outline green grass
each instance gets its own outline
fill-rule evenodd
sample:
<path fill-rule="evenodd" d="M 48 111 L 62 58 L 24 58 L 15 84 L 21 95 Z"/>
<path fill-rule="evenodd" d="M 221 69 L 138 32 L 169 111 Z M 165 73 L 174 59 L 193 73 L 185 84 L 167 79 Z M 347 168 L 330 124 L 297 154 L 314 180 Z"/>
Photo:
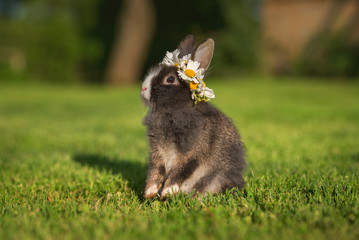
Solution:
<path fill-rule="evenodd" d="M 224 239 L 359 239 L 359 84 L 343 82 L 320 82 L 305 80 L 284 80 L 278 81 L 250 79 L 245 81 L 223 79 L 209 85 L 215 90 L 217 98 L 212 102 L 233 119 L 241 134 L 247 150 L 248 168 L 245 174 L 247 184 L 243 191 L 233 194 L 228 193 L 209 197 L 201 201 L 180 194 L 165 202 L 142 199 L 147 166 L 146 161 L 149 149 L 141 121 L 147 111 L 140 102 L 139 93 L 140 86 L 115 89 L 88 87 L 17 86 L 0 85 L 0 239 Z"/>

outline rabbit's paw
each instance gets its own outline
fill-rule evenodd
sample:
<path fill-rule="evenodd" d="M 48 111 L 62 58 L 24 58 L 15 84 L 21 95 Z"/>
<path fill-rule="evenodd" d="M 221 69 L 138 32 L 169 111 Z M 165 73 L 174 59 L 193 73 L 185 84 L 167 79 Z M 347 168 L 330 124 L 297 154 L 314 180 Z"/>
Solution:
<path fill-rule="evenodd" d="M 168 187 L 164 188 L 161 194 L 161 200 L 164 200 L 167 196 L 168 195 L 172 195 L 178 193 L 180 189 L 178 185 L 179 184 L 176 184 L 172 185 Z"/>
<path fill-rule="evenodd" d="M 158 192 L 159 188 L 157 185 L 158 184 L 155 184 L 153 185 L 146 190 L 145 193 L 144 197 L 147 198 L 151 198 L 156 196 Z"/>

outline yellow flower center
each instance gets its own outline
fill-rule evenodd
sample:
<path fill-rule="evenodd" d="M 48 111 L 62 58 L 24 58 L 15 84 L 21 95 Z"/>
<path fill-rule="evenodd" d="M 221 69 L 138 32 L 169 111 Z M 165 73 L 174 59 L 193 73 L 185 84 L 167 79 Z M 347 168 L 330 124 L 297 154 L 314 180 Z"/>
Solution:
<path fill-rule="evenodd" d="M 203 82 L 204 87 L 206 87 L 206 85 L 204 81 Z"/>
<path fill-rule="evenodd" d="M 187 75 L 189 77 L 194 77 L 195 75 L 195 71 L 194 71 L 191 69 L 187 69 L 184 71 L 185 75 Z"/>
<path fill-rule="evenodd" d="M 177 69 L 179 66 L 179 64 L 177 63 L 174 65 Z"/>
<path fill-rule="evenodd" d="M 195 82 L 190 82 L 189 86 L 191 88 L 189 89 L 196 90 L 198 88 L 198 84 L 194 83 Z"/>

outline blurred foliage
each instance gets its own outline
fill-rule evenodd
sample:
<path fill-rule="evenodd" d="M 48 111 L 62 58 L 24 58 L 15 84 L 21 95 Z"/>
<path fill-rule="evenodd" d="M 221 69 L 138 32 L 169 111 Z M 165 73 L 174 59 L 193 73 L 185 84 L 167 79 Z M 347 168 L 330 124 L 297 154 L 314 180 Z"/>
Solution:
<path fill-rule="evenodd" d="M 359 43 L 350 43 L 344 33 L 339 33 L 333 34 L 326 32 L 315 37 L 307 46 L 298 58 L 295 64 L 295 69 L 296 73 L 304 75 L 327 76 L 354 77 L 359 76 Z"/>
<path fill-rule="evenodd" d="M 228 0 L 226 1 L 221 1 L 222 12 L 224 12 L 225 28 L 218 32 L 216 39 L 217 40 L 216 51 L 214 57 L 214 63 L 222 69 L 222 71 L 239 72 L 246 72 L 255 70 L 259 65 L 259 48 L 260 36 L 259 1 L 248 1 Z"/>
<path fill-rule="evenodd" d="M 0 5 L 0 80 L 20 78 L 25 79 L 39 79 L 47 81 L 64 82 L 85 81 L 101 82 L 102 78 L 117 30 L 119 16 L 121 12 L 122 0 L 17 0 L 1 0 Z M 202 41 L 211 36 L 217 42 L 212 66 L 214 66 L 213 75 L 249 72 L 257 70 L 260 65 L 260 47 L 261 41 L 260 30 L 260 6 L 261 0 L 183 0 L 179 3 L 165 0 L 152 0 L 155 6 L 157 22 L 153 40 L 143 69 L 138 69 L 144 74 L 149 67 L 161 61 L 166 51 L 173 51 L 181 39 L 188 34 L 194 34 L 198 41 Z M 348 43 L 347 38 L 343 33 L 334 35 L 325 32 L 319 34 L 311 41 L 293 64 L 295 73 L 305 75 L 332 76 L 354 77 L 359 75 L 359 44 Z"/>
<path fill-rule="evenodd" d="M 1 80 L 21 75 L 25 79 L 41 79 L 47 81 L 64 82 L 83 81 L 100 81 L 106 66 L 106 61 L 111 51 L 112 43 L 116 30 L 118 16 L 121 10 L 122 1 L 108 0 L 50 0 L 2 0 L 0 4 L 0 56 L 0 72 Z M 257 42 L 259 31 L 259 23 L 258 16 L 259 0 L 254 1 L 246 0 L 200 0 L 196 1 L 184 0 L 177 4 L 171 1 L 161 0 L 153 0 L 156 10 L 157 22 L 153 42 L 144 69 L 138 70 L 144 73 L 148 67 L 162 60 L 165 52 L 175 49 L 180 40 L 187 34 L 193 34 L 201 41 L 208 37 L 214 38 L 217 44 L 213 62 L 216 67 L 216 72 L 235 71 L 247 71 L 255 68 L 258 62 L 257 51 Z"/>
<path fill-rule="evenodd" d="M 25 73 L 27 77 L 50 81 L 65 82 L 73 81 L 93 75 L 103 52 L 100 42 L 92 33 L 97 20 L 98 13 L 93 10 L 97 8 L 98 0 L 75 1 L 67 0 L 55 0 L 49 1 L 41 0 L 19 1 L 9 0 L 3 3 L 2 9 L 13 9 L 10 11 L 3 11 L 0 20 L 0 32 L 1 36 L 0 41 L 0 51 L 3 51 L 9 55 L 12 55 L 14 51 L 23 53 L 26 57 L 26 64 Z"/>

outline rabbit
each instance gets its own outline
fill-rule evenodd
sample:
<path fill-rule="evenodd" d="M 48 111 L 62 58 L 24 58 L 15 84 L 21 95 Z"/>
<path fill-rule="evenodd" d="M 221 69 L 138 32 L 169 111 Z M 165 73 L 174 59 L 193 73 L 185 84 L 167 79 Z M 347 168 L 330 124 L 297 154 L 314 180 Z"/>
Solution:
<path fill-rule="evenodd" d="M 189 84 L 180 77 L 176 66 L 167 65 L 162 62 L 148 71 L 142 86 L 141 98 L 144 104 L 150 109 L 142 122 L 146 125 L 150 147 L 149 167 L 144 194 L 145 198 L 160 196 L 161 201 L 174 194 L 179 193 L 202 195 L 209 193 L 219 193 L 235 187 L 241 189 L 246 185 L 242 175 L 246 165 L 244 146 L 236 129 L 231 120 L 207 101 L 194 102 Z M 189 35 L 179 43 L 179 58 L 190 56 L 192 61 L 198 62 L 203 71 L 207 70 L 212 59 L 214 48 L 214 41 L 210 38 L 195 47 L 195 36 Z"/>

